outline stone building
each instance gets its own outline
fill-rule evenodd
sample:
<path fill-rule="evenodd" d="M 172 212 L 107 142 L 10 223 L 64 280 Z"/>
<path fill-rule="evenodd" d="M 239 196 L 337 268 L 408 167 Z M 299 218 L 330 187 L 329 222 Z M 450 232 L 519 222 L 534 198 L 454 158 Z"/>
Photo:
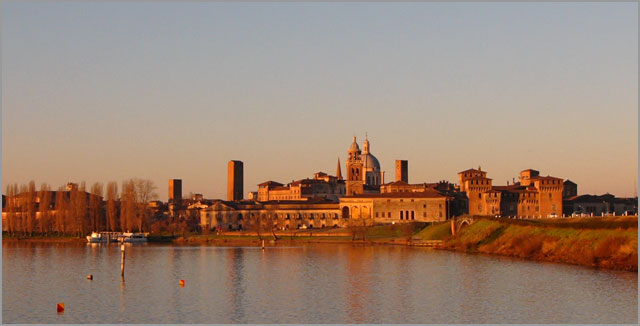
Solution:
<path fill-rule="evenodd" d="M 563 201 L 564 213 L 566 216 L 570 216 L 575 213 L 598 216 L 611 214 L 620 215 L 625 215 L 625 213 L 632 215 L 637 215 L 638 202 L 638 198 L 620 198 L 608 193 L 603 195 L 589 195 L 589 194 L 574 196 L 567 198 Z"/>
<path fill-rule="evenodd" d="M 211 229 L 218 228 L 224 230 L 250 230 L 255 228 L 258 223 L 271 228 L 282 230 L 304 228 L 342 227 L 347 225 L 346 219 L 340 217 L 339 203 L 319 198 L 307 201 L 292 201 L 288 200 L 259 202 L 253 201 L 216 201 L 208 207 L 200 210 L 201 225 L 203 229 Z"/>
<path fill-rule="evenodd" d="M 430 189 L 422 192 L 396 192 L 380 194 L 357 194 L 340 198 L 340 210 L 342 218 L 346 220 L 352 220 L 357 224 L 359 220 L 364 220 L 363 223 L 374 224 L 374 223 L 423 222 L 445 221 L 448 217 L 449 207 L 452 198 L 441 194 L 434 190 Z"/>
<path fill-rule="evenodd" d="M 458 173 L 460 182 L 460 191 L 465 193 L 468 200 L 468 214 L 472 215 L 511 216 L 534 218 L 561 216 L 562 210 L 563 179 L 549 176 L 540 176 L 538 171 L 531 169 L 523 170 L 520 174 L 520 182 L 505 186 L 494 186 L 491 179 L 486 177 L 486 172 L 478 168 L 478 170 L 472 169 Z"/>
<path fill-rule="evenodd" d="M 286 200 L 300 200 L 305 201 L 315 197 L 321 197 L 332 201 L 337 202 L 341 196 L 345 195 L 346 191 L 345 182 L 337 177 L 329 175 L 323 172 L 318 172 L 314 174 L 313 179 L 304 179 L 292 182 L 286 185 L 273 181 L 268 181 L 258 185 L 257 201 Z"/>

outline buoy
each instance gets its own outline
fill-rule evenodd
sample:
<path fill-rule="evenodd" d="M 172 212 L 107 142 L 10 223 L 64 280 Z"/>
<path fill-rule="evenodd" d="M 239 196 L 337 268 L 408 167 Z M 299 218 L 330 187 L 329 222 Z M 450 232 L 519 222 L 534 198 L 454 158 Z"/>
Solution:
<path fill-rule="evenodd" d="M 183 287 L 185 286 L 185 281 L 184 280 L 180 280 L 179 283 L 180 286 Z"/>
<path fill-rule="evenodd" d="M 88 280 L 92 280 L 93 279 L 93 275 L 92 274 L 88 274 L 87 277 Z"/>
<path fill-rule="evenodd" d="M 57 303 L 57 312 L 59 313 L 64 312 L 65 309 L 64 304 L 65 303 Z"/>

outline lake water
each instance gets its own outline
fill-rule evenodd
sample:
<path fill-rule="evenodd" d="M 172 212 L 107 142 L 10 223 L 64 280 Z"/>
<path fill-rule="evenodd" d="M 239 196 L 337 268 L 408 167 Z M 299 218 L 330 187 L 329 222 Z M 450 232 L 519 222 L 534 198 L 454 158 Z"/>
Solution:
<path fill-rule="evenodd" d="M 258 248 L 252 247 L 181 246 L 167 245 L 127 245 L 125 281 L 120 278 L 120 249 L 118 245 L 55 244 L 2 242 L 2 322 L 7 323 L 638 323 L 638 273 L 608 271 L 561 264 L 522 261 L 516 259 L 396 246 L 372 246 L 337 244 Z M 66 310 L 62 315 L 56 312 L 57 302 L 65 302 Z M 86 274 L 93 274 L 94 280 L 87 280 Z M 181 279 L 185 279 L 185 287 L 178 286 Z"/>

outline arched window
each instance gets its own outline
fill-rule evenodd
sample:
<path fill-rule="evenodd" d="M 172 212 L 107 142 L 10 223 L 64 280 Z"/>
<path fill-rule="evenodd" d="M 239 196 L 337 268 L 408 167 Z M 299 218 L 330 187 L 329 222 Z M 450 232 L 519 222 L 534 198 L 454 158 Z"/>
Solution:
<path fill-rule="evenodd" d="M 400 220 L 403 220 L 403 213 L 405 212 L 401 211 L 400 212 Z"/>

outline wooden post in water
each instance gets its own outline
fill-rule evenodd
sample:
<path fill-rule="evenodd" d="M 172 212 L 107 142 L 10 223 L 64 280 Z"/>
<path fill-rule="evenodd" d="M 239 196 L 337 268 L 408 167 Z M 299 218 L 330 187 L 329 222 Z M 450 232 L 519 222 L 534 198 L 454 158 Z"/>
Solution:
<path fill-rule="evenodd" d="M 124 278 L 125 260 L 125 247 L 123 243 L 121 246 L 121 277 Z"/>
<path fill-rule="evenodd" d="M 261 249 L 264 250 L 265 248 L 265 241 L 263 238 L 261 241 Z"/>

